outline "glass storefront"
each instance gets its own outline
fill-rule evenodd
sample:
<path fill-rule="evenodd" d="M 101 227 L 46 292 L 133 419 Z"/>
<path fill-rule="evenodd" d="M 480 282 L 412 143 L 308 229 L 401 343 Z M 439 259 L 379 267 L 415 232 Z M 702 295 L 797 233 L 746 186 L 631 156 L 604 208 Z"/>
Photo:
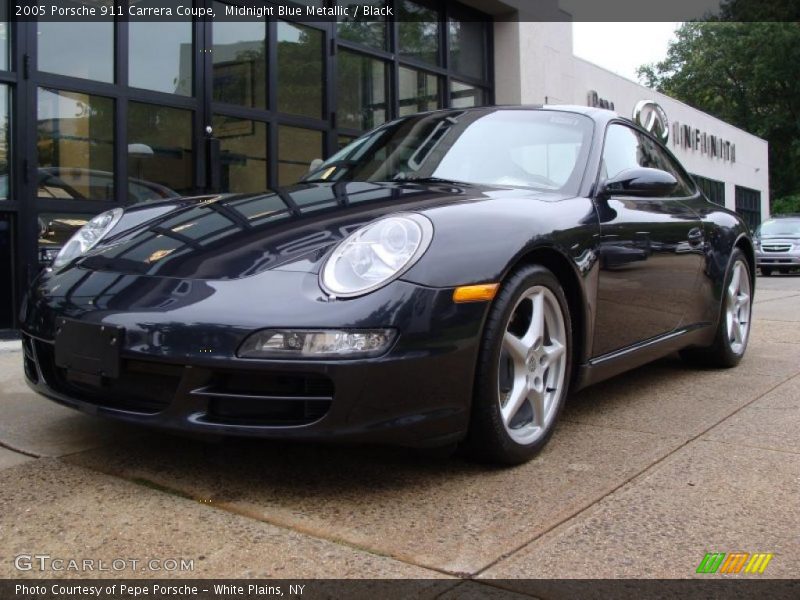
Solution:
<path fill-rule="evenodd" d="M 11 248 L 9 262 L 0 265 L 0 288 L 14 290 L 15 297 L 79 227 L 98 212 L 121 206 L 179 196 L 221 192 L 250 193 L 292 184 L 306 173 L 312 161 L 325 158 L 363 133 L 396 117 L 423 110 L 477 105 L 492 102 L 492 75 L 488 66 L 492 19 L 470 18 L 472 9 L 433 0 L 338 0 L 339 4 L 393 8 L 395 16 L 322 22 L 273 18 L 258 21 L 205 23 L 177 17 L 171 22 L 141 21 L 8 24 L 8 4 L 0 2 L 0 245 Z M 193 4 L 223 13 L 226 3 L 241 4 L 238 0 L 195 0 Z M 0 298 L 0 330 L 13 325 L 12 311 L 6 313 Z M 323 6 L 336 1 L 308 0 L 297 4 Z M 163 0 L 176 6 L 180 0 Z"/>

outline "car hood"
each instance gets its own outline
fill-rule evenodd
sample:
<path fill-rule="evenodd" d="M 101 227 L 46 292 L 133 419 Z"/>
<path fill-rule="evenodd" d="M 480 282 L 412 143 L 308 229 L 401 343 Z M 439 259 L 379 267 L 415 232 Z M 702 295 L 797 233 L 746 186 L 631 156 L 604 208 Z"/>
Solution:
<path fill-rule="evenodd" d="M 381 216 L 402 211 L 428 212 L 441 207 L 488 201 L 502 197 L 536 197 L 543 200 L 554 200 L 563 197 L 524 190 L 444 183 L 423 183 L 409 182 L 385 183 L 350 182 L 329 184 L 303 184 L 261 194 L 205 196 L 174 204 L 170 210 L 122 232 L 114 233 L 75 264 L 83 268 L 121 273 L 195 279 L 238 279 L 269 270 L 314 271 L 327 250 L 359 227 Z M 135 207 L 128 210 L 130 222 L 135 222 Z"/>

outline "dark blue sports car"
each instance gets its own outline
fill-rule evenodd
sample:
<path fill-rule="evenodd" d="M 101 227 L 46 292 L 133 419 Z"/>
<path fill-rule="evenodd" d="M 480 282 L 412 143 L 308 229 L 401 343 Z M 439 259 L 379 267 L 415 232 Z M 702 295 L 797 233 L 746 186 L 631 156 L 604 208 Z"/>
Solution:
<path fill-rule="evenodd" d="M 737 365 L 747 347 L 754 282 L 754 249 L 746 227 L 737 215 L 708 201 L 670 152 L 647 132 L 607 110 L 551 106 L 438 111 L 399 119 L 368 133 L 310 171 L 300 184 L 266 193 L 174 199 L 102 213 L 77 232 L 31 288 L 23 311 L 25 372 L 30 385 L 44 396 L 82 411 L 137 423 L 199 432 L 279 438 L 376 442 L 423 447 L 461 444 L 479 458 L 507 463 L 526 461 L 548 441 L 569 392 L 678 350 L 689 360 L 725 367 Z"/>

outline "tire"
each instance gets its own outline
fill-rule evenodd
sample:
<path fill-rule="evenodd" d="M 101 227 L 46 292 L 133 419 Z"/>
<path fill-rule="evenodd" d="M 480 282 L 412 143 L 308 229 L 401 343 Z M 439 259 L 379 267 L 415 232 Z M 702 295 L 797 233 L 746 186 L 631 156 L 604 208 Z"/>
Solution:
<path fill-rule="evenodd" d="M 503 284 L 491 308 L 483 333 L 477 366 L 470 426 L 465 448 L 473 458 L 485 462 L 513 465 L 529 461 L 550 439 L 567 396 L 572 366 L 572 327 L 568 304 L 563 289 L 555 275 L 543 266 L 532 265 L 522 267 L 512 273 Z"/>
<path fill-rule="evenodd" d="M 749 339 L 752 311 L 752 279 L 746 257 L 737 247 L 732 254 L 726 274 L 718 326 L 713 344 L 706 348 L 694 348 L 682 350 L 680 354 L 688 363 L 721 368 L 730 368 L 738 365 L 744 355 Z M 738 302 L 739 306 L 732 307 L 732 302 Z M 733 283 L 736 276 L 738 284 Z"/>
<path fill-rule="evenodd" d="M 771 276 L 772 272 L 772 269 L 767 267 L 759 267 L 760 273 L 764 276 Z"/>

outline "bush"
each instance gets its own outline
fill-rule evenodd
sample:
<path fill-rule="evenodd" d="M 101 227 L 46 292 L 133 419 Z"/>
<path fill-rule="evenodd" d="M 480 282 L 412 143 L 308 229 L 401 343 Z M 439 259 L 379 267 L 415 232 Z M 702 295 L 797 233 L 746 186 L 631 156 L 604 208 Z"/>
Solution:
<path fill-rule="evenodd" d="M 796 213 L 800 213 L 800 194 L 793 194 L 795 195 L 786 196 L 773 201 L 771 207 L 771 214 L 775 215 L 779 214 Z"/>

